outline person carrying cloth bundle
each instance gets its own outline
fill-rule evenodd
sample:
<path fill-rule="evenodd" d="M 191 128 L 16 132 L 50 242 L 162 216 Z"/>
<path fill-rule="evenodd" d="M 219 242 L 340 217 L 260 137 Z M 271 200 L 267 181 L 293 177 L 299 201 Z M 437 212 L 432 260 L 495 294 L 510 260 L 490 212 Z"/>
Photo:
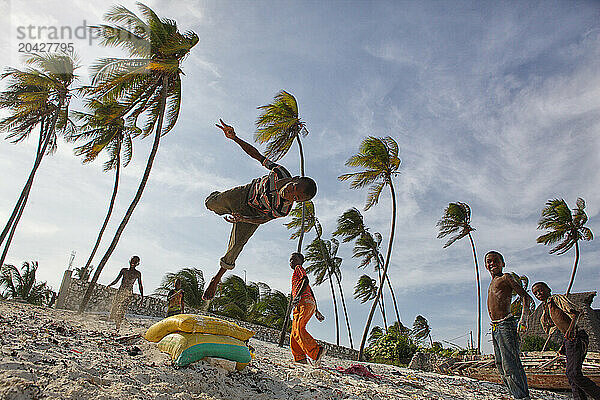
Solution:
<path fill-rule="evenodd" d="M 582 374 L 582 365 L 586 355 L 589 342 L 588 334 L 581 328 L 577 327 L 577 321 L 581 313 L 580 309 L 563 294 L 551 295 L 551 290 L 545 282 L 536 282 L 532 287 L 532 291 L 535 297 L 542 302 L 543 309 L 540 319 L 541 326 L 549 336 L 558 328 L 565 337 L 559 353 L 564 349 L 566 360 L 566 375 L 570 384 L 574 400 L 586 400 L 588 395 L 593 399 L 600 400 L 600 387 Z"/>
<path fill-rule="evenodd" d="M 518 324 L 521 331 L 526 329 L 525 322 L 534 303 L 533 299 L 528 295 L 520 284 L 514 279 L 510 273 L 502 273 L 505 265 L 502 255 L 495 251 L 490 251 L 485 256 L 485 265 L 492 278 L 488 290 L 487 304 L 492 328 L 492 339 L 496 366 L 501 377 L 515 399 L 530 399 L 526 375 L 520 359 L 519 338 L 517 332 L 517 322 L 510 309 L 513 290 L 521 297 L 523 308 L 521 319 Z"/>
<path fill-rule="evenodd" d="M 254 179 L 251 183 L 221 192 L 215 191 L 206 198 L 205 207 L 219 215 L 227 215 L 223 218 L 228 222 L 233 224 L 228 247 L 224 256 L 220 260 L 220 269 L 210 282 L 204 293 L 203 298 L 208 301 L 215 296 L 218 284 L 226 271 L 234 268 L 236 260 L 244 246 L 257 229 L 259 225 L 274 219 L 287 216 L 293 207 L 294 202 L 303 202 L 312 199 L 317 191 L 316 183 L 310 178 L 306 177 L 292 176 L 284 167 L 273 162 L 265 157 L 254 147 L 237 136 L 233 127 L 226 124 L 220 119 L 220 124 L 215 125 L 224 132 L 226 137 L 239 145 L 243 151 L 270 171 L 268 175 Z"/>

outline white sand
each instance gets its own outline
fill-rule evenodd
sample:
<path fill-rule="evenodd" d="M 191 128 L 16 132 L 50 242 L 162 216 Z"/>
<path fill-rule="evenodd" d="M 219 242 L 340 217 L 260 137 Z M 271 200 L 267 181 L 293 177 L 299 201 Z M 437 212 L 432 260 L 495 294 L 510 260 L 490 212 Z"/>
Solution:
<path fill-rule="evenodd" d="M 273 344 L 251 339 L 250 345 L 255 348 L 256 358 L 244 371 L 231 373 L 202 361 L 185 368 L 172 368 L 168 355 L 158 351 L 156 344 L 140 339 L 124 344 L 117 341 L 117 337 L 136 333 L 143 334 L 153 321 L 130 317 L 122 325 L 120 335 L 115 332 L 114 325 L 99 315 L 79 315 L 73 312 L 0 301 L 0 399 L 160 399 L 319 399 L 510 399 L 507 390 L 502 386 L 460 377 L 453 377 L 376 364 L 366 364 L 383 379 L 379 381 L 293 363 L 289 348 L 280 348 Z M 570 395 L 532 390 L 532 399 L 570 399 Z M 325 356 L 323 367 L 349 367 L 353 362 Z M 130 356 L 127 351 L 133 344 L 143 351 L 140 355 Z"/>

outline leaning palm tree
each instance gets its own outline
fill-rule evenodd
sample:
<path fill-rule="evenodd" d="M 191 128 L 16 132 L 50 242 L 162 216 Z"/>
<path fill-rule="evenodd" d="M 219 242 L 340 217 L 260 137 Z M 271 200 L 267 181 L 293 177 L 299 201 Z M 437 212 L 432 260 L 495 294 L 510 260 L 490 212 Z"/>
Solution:
<path fill-rule="evenodd" d="M 361 167 L 366 169 L 360 172 L 344 174 L 337 178 L 343 181 L 351 179 L 351 188 L 355 189 L 370 186 L 365 209 L 369 209 L 379 201 L 380 194 L 385 186 L 389 186 L 392 199 L 392 215 L 391 228 L 385 262 L 382 277 L 376 298 L 373 302 L 364 330 L 359 351 L 359 360 L 362 360 L 367 337 L 375 309 L 383 290 L 383 284 L 387 275 L 395 231 L 396 213 L 396 198 L 392 178 L 397 175 L 401 161 L 398 155 L 398 146 L 395 140 L 390 137 L 378 138 L 369 136 L 360 145 L 359 153 L 349 158 L 345 164 L 350 167 Z"/>
<path fill-rule="evenodd" d="M 336 343 L 339 347 L 339 325 L 337 301 L 332 280 L 332 276 L 335 272 L 333 265 L 333 261 L 339 245 L 335 239 L 332 241 L 322 239 L 317 236 L 306 248 L 306 261 L 309 263 L 306 269 L 307 273 L 312 273 L 315 277 L 314 285 L 319 286 L 326 280 L 329 282 L 333 301 L 336 330 Z"/>
<path fill-rule="evenodd" d="M 417 315 L 413 324 L 412 334 L 416 341 L 421 341 L 429 337 L 430 344 L 433 348 L 433 342 L 431 336 L 431 329 L 428 323 L 427 319 L 420 315 Z"/>
<path fill-rule="evenodd" d="M 305 219 L 305 224 L 302 226 L 301 214 L 302 216 L 302 205 L 299 204 L 291 211 L 292 219 L 288 224 L 283 224 L 289 229 L 296 229 L 292 234 L 290 239 L 298 238 L 302 232 L 307 233 L 314 227 L 317 235 L 316 240 L 320 240 L 322 235 L 322 228 L 315 214 L 314 204 L 310 201 L 303 203 L 306 210 Z M 353 342 L 345 300 L 341 283 L 342 276 L 341 271 L 341 265 L 342 259 L 328 253 L 326 248 L 321 240 L 319 248 L 321 252 L 322 258 L 328 260 L 333 275 L 335 276 L 339 291 L 346 324 L 351 348 L 353 349 Z"/>
<path fill-rule="evenodd" d="M 353 250 L 353 257 L 362 259 L 359 269 L 372 263 L 381 280 L 381 271 L 383 268 L 383 257 L 380 252 L 380 247 L 382 240 L 380 233 L 371 234 L 364 223 L 364 219 L 357 208 L 352 208 L 345 211 L 337 220 L 337 228 L 333 235 L 336 236 L 342 236 L 345 243 L 350 241 L 355 240 L 355 246 Z M 401 322 L 394 290 L 390 281 L 389 276 L 386 276 L 386 281 L 393 300 L 397 321 Z"/>
<path fill-rule="evenodd" d="M 121 168 L 121 164 L 126 167 L 131 160 L 132 152 L 131 137 L 142 132 L 138 127 L 126 125 L 123 116 L 126 111 L 125 106 L 113 100 L 104 102 L 95 99 L 87 100 L 87 107 L 90 111 L 89 113 L 79 112 L 73 112 L 74 119 L 81 123 L 80 132 L 69 139 L 75 141 L 85 140 L 85 143 L 75 148 L 75 154 L 84 157 L 83 163 L 93 162 L 104 149 L 108 154 L 108 160 L 104 162 L 103 171 L 115 170 L 113 189 L 107 213 L 105 217 L 92 250 L 84 267 L 85 272 L 90 270 L 90 266 L 98 248 L 112 213 L 118 190 Z"/>
<path fill-rule="evenodd" d="M 0 270 L 0 287 L 5 287 L 5 294 L 8 299 L 21 299 L 31 304 L 38 305 L 50 305 L 53 301 L 56 295 L 46 282 L 36 282 L 36 274 L 38 267 L 38 262 L 35 261 L 31 263 L 24 262 L 20 271 L 14 265 L 4 264 Z"/>
<path fill-rule="evenodd" d="M 560 199 L 549 200 L 546 204 L 538 224 L 538 229 L 545 229 L 551 231 L 537 238 L 537 243 L 542 243 L 546 245 L 552 245 L 558 242 L 561 242 L 548 252 L 551 253 L 563 254 L 574 246 L 576 251 L 574 264 L 566 294 L 569 294 L 573 284 L 578 264 L 580 252 L 579 247 L 579 240 L 593 240 L 593 234 L 591 230 L 584 226 L 588 219 L 585 209 L 585 202 L 582 198 L 578 198 L 576 202 L 576 208 L 571 211 L 564 199 Z"/>
<path fill-rule="evenodd" d="M 295 139 L 298 145 L 300 160 L 300 172 L 301 176 L 305 176 L 304 162 L 304 154 L 300 137 L 309 134 L 304 122 L 299 118 L 298 105 L 294 96 L 285 90 L 281 90 L 274 98 L 273 102 L 264 106 L 257 107 L 262 112 L 257 119 L 256 124 L 257 130 L 255 136 L 255 141 L 262 144 L 267 143 L 265 154 L 266 157 L 276 161 L 283 157 L 289 151 Z M 305 232 L 304 223 L 305 208 L 302 204 L 301 224 L 300 233 L 298 237 L 297 252 L 301 252 L 304 233 Z M 290 309 L 280 334 L 279 346 L 282 347 L 285 339 L 285 333 L 289 319 Z M 291 293 L 289 296 L 289 303 L 291 306 Z"/>
<path fill-rule="evenodd" d="M 260 300 L 255 305 L 252 310 L 252 322 L 258 323 L 276 329 L 280 329 L 285 319 L 285 314 L 288 308 L 288 299 L 286 295 L 278 290 L 269 291 L 261 295 Z"/>
<path fill-rule="evenodd" d="M 6 89 L 0 93 L 0 109 L 4 109 L 8 115 L 0 120 L 0 131 L 8 132 L 7 139 L 15 143 L 23 142 L 35 128 L 39 127 L 36 153 L 32 169 L 13 210 L 4 228 L 0 234 L 0 245 L 6 240 L 5 247 L 0 258 L 0 266 L 3 265 L 16 229 L 26 204 L 37 171 L 45 155 L 51 154 L 56 150 L 58 134 L 71 135 L 74 127 L 68 117 L 71 85 L 77 77 L 75 71 L 78 62 L 73 54 L 59 53 L 31 54 L 25 61 L 29 67 L 23 69 L 7 68 L 0 78 L 8 80 Z"/>
<path fill-rule="evenodd" d="M 249 321 L 253 306 L 260 300 L 260 290 L 258 285 L 253 282 L 246 283 L 242 278 L 236 275 L 229 275 L 219 287 L 219 294 L 211 303 L 211 308 L 215 313 L 244 321 Z"/>
<path fill-rule="evenodd" d="M 135 195 L 115 233 L 109 246 L 98 265 L 78 311 L 83 312 L 90 298 L 101 272 L 114 250 L 141 197 L 149 177 L 159 146 L 161 137 L 169 132 L 175 125 L 179 114 L 181 102 L 181 63 L 200 39 L 192 30 L 181 34 L 175 21 L 158 17 L 148 6 L 138 3 L 143 20 L 125 7 L 117 6 L 106 14 L 105 19 L 113 25 L 102 25 L 97 28 L 102 37 L 101 43 L 106 46 L 121 47 L 129 53 L 130 57 L 125 59 L 111 58 L 101 58 L 93 68 L 93 91 L 102 101 L 120 100 L 127 110 L 127 119 L 130 125 L 135 125 L 140 115 L 146 116 L 141 136 L 146 137 L 154 132 L 154 140 L 143 175 Z"/>
<path fill-rule="evenodd" d="M 154 294 L 166 299 L 169 292 L 174 286 L 175 281 L 178 279 L 181 281 L 186 307 L 198 309 L 203 309 L 204 301 L 202 298 L 205 282 L 202 271 L 196 268 L 190 267 L 192 268 L 184 268 L 174 273 L 167 273 L 162 279 L 160 286 L 155 290 Z"/>
<path fill-rule="evenodd" d="M 362 274 L 359 278 L 354 288 L 354 298 L 360 300 L 361 304 L 374 299 L 377 297 L 377 290 L 378 288 L 376 280 L 365 274 Z M 384 324 L 384 328 L 387 334 L 387 329 L 385 311 L 381 299 L 378 303 Z"/>
<path fill-rule="evenodd" d="M 477 329 L 477 351 L 479 355 L 481 351 L 481 299 L 480 278 L 476 252 L 474 243 L 471 232 L 475 230 L 471 225 L 471 211 L 468 204 L 460 202 L 450 203 L 444 211 L 442 218 L 436 224 L 439 228 L 438 238 L 446 237 L 447 235 L 454 234 L 442 247 L 447 248 L 455 242 L 467 236 L 470 240 L 475 267 L 477 290 Z"/>
<path fill-rule="evenodd" d="M 294 230 L 289 239 L 297 239 L 303 234 L 308 233 L 315 225 L 315 210 L 313 202 L 310 200 L 303 203 L 297 203 L 290 213 L 291 218 L 290 222 L 283 224 L 288 229 Z"/>

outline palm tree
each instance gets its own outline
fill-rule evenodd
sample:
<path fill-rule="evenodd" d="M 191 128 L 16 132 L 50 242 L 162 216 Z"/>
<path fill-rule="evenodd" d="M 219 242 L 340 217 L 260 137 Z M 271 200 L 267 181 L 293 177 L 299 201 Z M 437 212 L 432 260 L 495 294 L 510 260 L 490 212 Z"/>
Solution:
<path fill-rule="evenodd" d="M 333 257 L 335 258 L 339 244 L 334 238 L 332 241 L 322 239 L 318 236 L 306 247 L 306 260 L 309 264 L 306 269 L 307 273 L 311 273 L 315 275 L 315 285 L 321 285 L 326 279 L 329 282 L 334 306 L 334 311 L 336 327 L 336 343 L 339 347 L 339 325 L 337 301 L 331 276 L 335 274 Z"/>
<path fill-rule="evenodd" d="M 104 101 L 121 100 L 128 113 L 127 118 L 130 125 L 135 125 L 140 114 L 146 116 L 145 124 L 142 130 L 142 137 L 146 137 L 154 131 L 154 140 L 144 173 L 136 193 L 96 270 L 80 306 L 79 313 L 84 311 L 102 270 L 113 252 L 144 191 L 162 136 L 166 134 L 174 127 L 179 114 L 181 102 L 181 63 L 200 39 L 192 30 L 181 34 L 175 21 L 158 17 L 148 6 L 138 3 L 144 21 L 125 7 L 117 6 L 106 14 L 105 19 L 113 25 L 102 25 L 98 28 L 103 38 L 101 43 L 106 46 L 118 46 L 128 51 L 131 58 L 124 59 L 112 58 L 100 59 L 93 69 L 94 73 L 92 81 L 94 87 L 93 92 Z M 166 122 L 163 127 L 165 116 Z"/>
<path fill-rule="evenodd" d="M 552 245 L 560 241 L 560 243 L 549 251 L 550 254 L 556 253 L 560 255 L 565 253 L 574 246 L 576 251 L 574 264 L 566 294 L 569 294 L 573 284 L 579 260 L 579 240 L 593 240 L 593 234 L 591 230 L 584 226 L 588 219 L 585 209 L 585 200 L 579 197 L 576 202 L 576 208 L 571 211 L 564 199 L 558 199 L 550 200 L 546 203 L 546 207 L 542 210 L 542 214 L 538 224 L 538 229 L 546 229 L 551 231 L 537 238 L 537 243 L 542 243 L 546 245 Z"/>
<path fill-rule="evenodd" d="M 111 216 L 116 198 L 120 177 L 121 162 L 125 167 L 130 163 L 132 153 L 131 137 L 142 132 L 136 126 L 126 126 L 123 116 L 126 111 L 125 106 L 113 100 L 104 102 L 94 99 L 87 101 L 87 107 L 91 113 L 73 112 L 74 119 L 82 124 L 80 133 L 71 137 L 72 141 L 87 140 L 84 144 L 75 149 L 75 155 L 84 156 L 83 163 L 93 162 L 103 150 L 107 151 L 109 159 L 103 165 L 104 171 L 115 170 L 115 175 L 112 194 L 110 200 L 108 210 L 90 255 L 83 269 L 88 270 L 95 255 Z M 123 152 L 123 159 L 120 157 Z"/>
<path fill-rule="evenodd" d="M 215 313 L 244 321 L 249 321 L 252 313 L 252 308 L 260 300 L 260 288 L 256 283 L 251 282 L 247 285 L 243 278 L 236 275 L 229 275 L 219 287 L 219 294 L 211 303 L 211 308 Z"/>
<path fill-rule="evenodd" d="M 265 154 L 266 157 L 276 161 L 283 157 L 289 151 L 295 139 L 298 145 L 300 160 L 300 170 L 301 176 L 305 176 L 304 161 L 304 155 L 300 137 L 308 134 L 305 124 L 299 117 L 298 106 L 297 102 L 294 96 L 285 90 L 282 90 L 276 94 L 272 103 L 257 108 L 262 112 L 257 119 L 256 124 L 257 130 L 255 136 L 255 141 L 262 144 L 267 143 Z M 304 233 L 305 208 L 302 204 L 301 224 L 300 233 L 298 237 L 297 252 L 301 252 Z M 282 347 L 285 339 L 285 334 L 289 320 L 290 309 L 288 315 L 284 322 L 280 335 L 279 346 Z M 291 306 L 291 292 L 288 299 Z"/>
<path fill-rule="evenodd" d="M 375 299 L 377 296 L 377 281 L 365 274 L 360 276 L 354 289 L 354 298 L 359 300 L 363 303 Z M 385 313 L 385 309 L 380 298 L 380 301 L 378 302 L 382 316 L 382 319 L 384 324 L 384 328 L 387 334 L 387 322 Z"/>
<path fill-rule="evenodd" d="M 288 229 L 292 229 L 294 230 L 290 238 L 292 240 L 300 237 L 302 233 L 306 234 L 315 226 L 315 211 L 313 202 L 310 200 L 303 203 L 297 203 L 294 208 L 290 211 L 291 221 L 283 225 Z"/>
<path fill-rule="evenodd" d="M 20 272 L 14 265 L 4 264 L 0 270 L 0 287 L 5 287 L 5 297 L 12 299 L 21 299 L 31 304 L 38 305 L 51 305 L 57 294 L 48 286 L 46 282 L 36 282 L 36 274 L 38 267 L 38 262 L 35 261 L 31 263 L 24 262 Z"/>
<path fill-rule="evenodd" d="M 397 175 L 401 161 L 398 155 L 398 146 L 395 140 L 390 137 L 378 138 L 370 136 L 363 140 L 360 146 L 359 153 L 349 158 L 345 164 L 350 167 L 361 167 L 366 169 L 360 172 L 344 174 L 337 178 L 343 181 L 351 179 L 351 188 L 355 189 L 370 186 L 365 209 L 367 210 L 377 203 L 384 187 L 389 186 L 392 199 L 392 216 L 391 227 L 385 263 L 382 275 L 383 279 L 380 283 L 376 297 L 372 304 L 363 334 L 359 351 L 359 360 L 363 359 L 364 348 L 375 309 L 383 290 L 383 284 L 387 275 L 395 231 L 396 213 L 396 198 L 392 178 Z"/>
<path fill-rule="evenodd" d="M 428 323 L 427 319 L 420 315 L 417 315 L 413 324 L 412 334 L 417 341 L 421 341 L 429 337 L 430 344 L 433 348 L 433 342 L 431 336 L 431 329 Z"/>
<path fill-rule="evenodd" d="M 76 278 L 84 281 L 88 281 L 90 277 L 93 266 L 91 265 L 89 266 L 85 267 L 75 267 L 74 270 L 75 274 L 74 274 Z"/>
<path fill-rule="evenodd" d="M 156 290 L 154 294 L 166 299 L 169 292 L 174 286 L 175 282 L 178 278 L 181 282 L 186 307 L 198 309 L 202 309 L 204 305 L 202 298 L 205 282 L 202 271 L 193 267 L 191 268 L 184 268 L 174 273 L 168 273 L 163 277 L 160 285 Z"/>
<path fill-rule="evenodd" d="M 371 234 L 366 226 L 362 214 L 355 208 L 351 208 L 344 212 L 338 219 L 337 230 L 332 234 L 335 236 L 342 236 L 344 243 L 354 240 L 356 240 L 353 252 L 353 257 L 362 259 L 359 269 L 373 262 L 375 270 L 377 271 L 381 281 L 382 277 L 381 272 L 384 262 L 380 250 L 380 246 L 382 241 L 382 237 L 380 233 Z M 394 291 L 390 281 L 389 276 L 386 275 L 386 279 L 392 298 L 396 315 L 397 321 L 401 322 Z"/>
<path fill-rule="evenodd" d="M 252 322 L 258 323 L 264 325 L 277 329 L 281 329 L 282 326 L 285 319 L 285 314 L 288 308 L 288 299 L 285 294 L 277 290 L 272 291 L 271 290 L 261 295 L 260 300 L 256 303 L 251 311 L 252 319 L 251 317 Z"/>
<path fill-rule="evenodd" d="M 6 240 L 5 247 L 0 258 L 0 267 L 4 263 L 13 237 L 28 199 L 35 175 L 45 155 L 51 154 L 56 150 L 57 142 L 57 134 L 70 135 L 73 131 L 73 125 L 68 118 L 70 98 L 70 86 L 77 77 L 74 72 L 77 67 L 76 58 L 71 54 L 45 53 L 47 54 L 31 54 L 25 61 L 29 67 L 25 69 L 7 68 L 0 78 L 8 80 L 7 88 L 0 93 L 0 109 L 5 109 L 9 115 L 0 120 L 0 131 L 9 132 L 6 138 L 14 143 L 18 143 L 25 140 L 35 128 L 39 126 L 39 134 L 35 159 L 32 169 L 13 210 L 4 228 L 0 234 L 0 245 Z"/>
<path fill-rule="evenodd" d="M 289 229 L 295 229 L 295 230 L 290 237 L 291 240 L 299 237 L 303 229 L 304 234 L 308 232 L 314 227 L 317 234 L 317 239 L 321 239 L 322 233 L 322 228 L 319 222 L 318 218 L 316 218 L 314 205 L 311 200 L 304 203 L 304 208 L 306 212 L 304 216 L 304 225 L 302 225 L 302 214 L 303 206 L 298 203 L 290 213 L 292 219 L 289 223 L 283 224 Z M 345 319 L 351 348 L 353 349 L 353 342 L 346 305 L 341 283 L 341 265 L 342 259 L 334 256 L 328 255 L 325 247 L 320 246 L 322 257 L 331 261 L 332 262 L 331 267 L 334 273 L 340 294 Z"/>
<path fill-rule="evenodd" d="M 468 236 L 471 244 L 475 267 L 477 290 L 477 301 L 478 309 L 477 326 L 478 330 L 477 349 L 479 355 L 481 351 L 481 295 L 479 270 L 474 241 L 470 232 L 475 230 L 471 225 L 471 211 L 468 204 L 460 202 L 455 203 L 450 203 L 444 211 L 442 218 L 436 224 L 439 228 L 438 238 L 443 238 L 450 234 L 455 234 L 444 244 L 444 248 L 448 247 L 458 240 Z"/>
<path fill-rule="evenodd" d="M 368 343 L 370 344 L 380 338 L 384 336 L 384 332 L 382 328 L 378 326 L 376 326 L 372 328 L 368 338 Z"/>

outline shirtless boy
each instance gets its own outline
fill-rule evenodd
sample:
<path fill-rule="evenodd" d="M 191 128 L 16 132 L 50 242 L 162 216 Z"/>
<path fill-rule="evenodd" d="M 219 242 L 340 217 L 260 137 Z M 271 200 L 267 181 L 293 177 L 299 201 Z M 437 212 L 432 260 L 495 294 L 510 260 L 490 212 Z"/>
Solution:
<path fill-rule="evenodd" d="M 121 284 L 113 300 L 113 303 L 110 314 L 110 319 L 115 321 L 117 331 L 119 330 L 123 317 L 133 296 L 133 286 L 136 280 L 138 281 L 140 294 L 143 299 L 143 290 L 140 271 L 136 270 L 136 266 L 138 266 L 140 262 L 140 258 L 135 255 L 130 258 L 130 268 L 122 268 L 116 279 L 108 285 L 109 287 L 115 284 L 122 279 Z"/>
<path fill-rule="evenodd" d="M 557 328 L 564 336 L 563 345 L 566 358 L 566 374 L 575 400 L 587 400 L 589 395 L 592 399 L 600 400 L 600 388 L 591 380 L 582 374 L 582 365 L 586 355 L 589 339 L 585 330 L 577 327 L 577 321 L 581 311 L 563 294 L 551 295 L 551 290 L 545 282 L 536 282 L 532 287 L 532 291 L 535 297 L 542 302 L 543 308 L 540 323 L 545 332 L 550 336 Z"/>
<path fill-rule="evenodd" d="M 532 298 L 528 295 L 520 284 L 508 273 L 502 273 L 505 265 L 502 255 L 495 251 L 489 251 L 485 257 L 485 268 L 490 272 L 492 279 L 489 286 L 487 304 L 492 327 L 492 339 L 494 348 L 495 362 L 500 375 L 515 399 L 530 399 L 526 376 L 519 355 L 519 338 L 517 332 L 517 322 L 510 309 L 512 293 L 516 292 L 521 298 L 524 305 L 519 325 L 524 331 L 526 318 L 529 314 L 530 308 L 534 303 Z"/>

